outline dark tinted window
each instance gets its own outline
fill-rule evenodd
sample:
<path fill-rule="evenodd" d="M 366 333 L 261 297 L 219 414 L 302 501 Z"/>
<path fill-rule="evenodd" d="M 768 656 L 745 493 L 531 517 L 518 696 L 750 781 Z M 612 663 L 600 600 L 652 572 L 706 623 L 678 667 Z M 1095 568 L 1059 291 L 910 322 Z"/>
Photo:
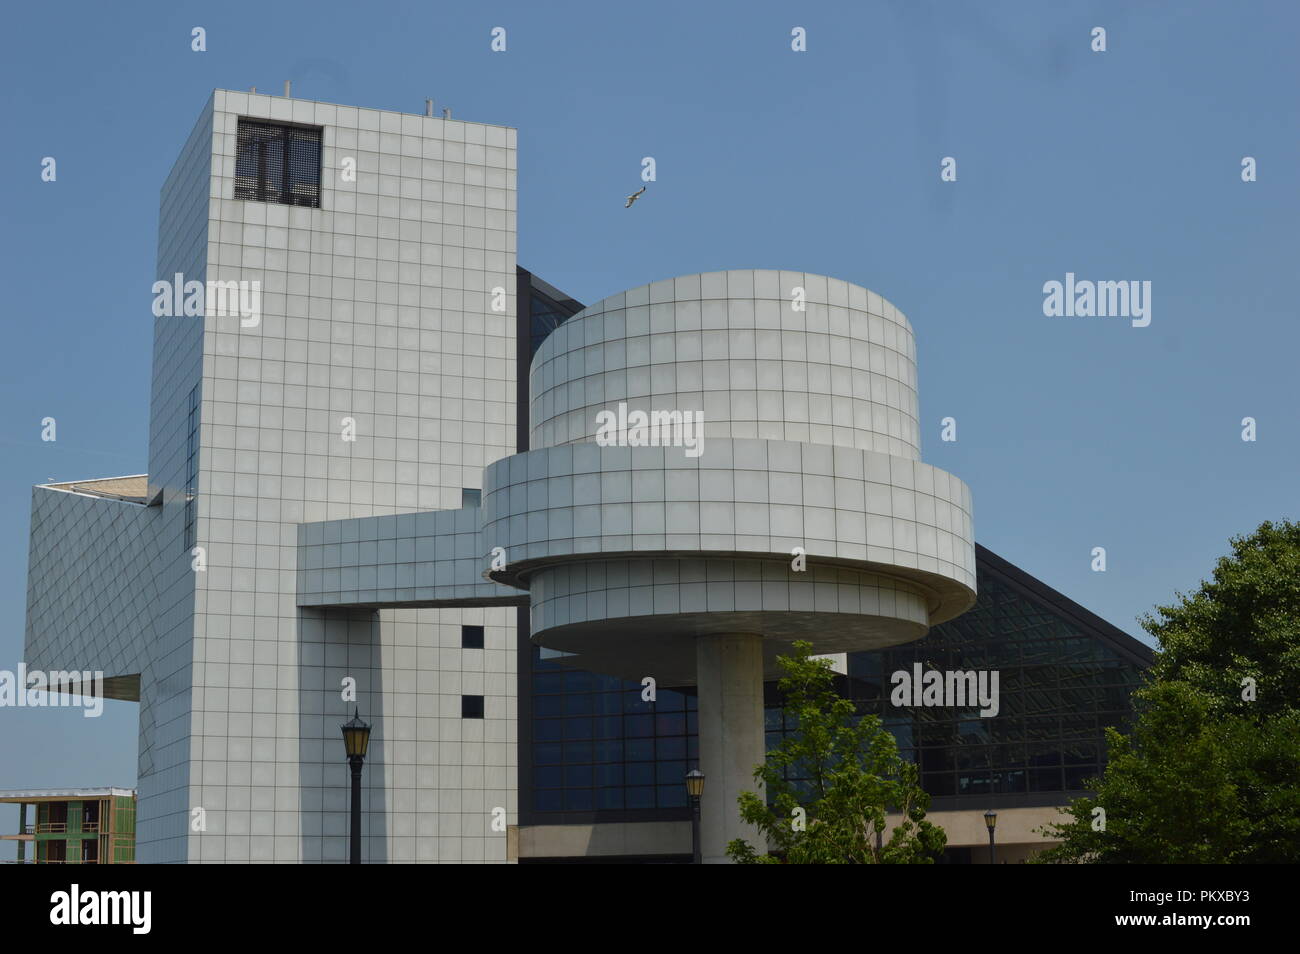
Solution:
<path fill-rule="evenodd" d="M 234 198 L 320 208 L 321 146 L 321 129 L 239 119 Z"/>
<path fill-rule="evenodd" d="M 197 384 L 189 393 L 187 420 L 187 452 L 184 527 L 184 550 L 189 553 L 196 545 L 196 504 L 198 469 L 199 439 L 199 388 Z"/>
<path fill-rule="evenodd" d="M 546 337 L 572 315 L 542 294 L 533 293 L 530 302 L 530 333 L 532 353 L 535 354 Z"/>
<path fill-rule="evenodd" d="M 1104 726 L 1125 726 L 1132 717 L 1131 693 L 1138 685 L 1142 668 L 1087 629 L 1000 577 L 979 569 L 977 605 L 957 619 L 933 628 L 923 640 L 875 652 L 850 653 L 848 678 L 841 681 L 861 712 L 877 714 L 894 736 L 903 757 L 919 765 L 923 787 L 934 797 L 970 797 L 973 802 L 994 795 L 1081 792 L 1105 764 Z M 533 792 L 524 794 L 534 811 L 663 809 L 686 805 L 683 776 L 698 760 L 695 696 L 661 689 L 655 702 L 643 701 L 641 684 L 574 670 L 546 658 L 533 646 L 530 682 L 532 736 Z M 975 708 L 896 707 L 891 704 L 892 674 L 918 664 L 945 670 L 998 670 L 999 714 L 983 719 Z M 793 729 L 769 685 L 766 725 L 769 750 Z"/>

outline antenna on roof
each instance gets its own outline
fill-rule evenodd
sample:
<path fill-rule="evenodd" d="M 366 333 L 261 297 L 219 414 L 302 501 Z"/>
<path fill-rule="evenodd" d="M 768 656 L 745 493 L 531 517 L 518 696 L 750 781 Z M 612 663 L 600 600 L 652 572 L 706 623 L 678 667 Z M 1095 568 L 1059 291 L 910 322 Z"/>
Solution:
<path fill-rule="evenodd" d="M 425 115 L 428 117 L 433 117 L 434 113 L 434 102 L 432 99 L 426 98 L 425 102 L 426 106 Z"/>
<path fill-rule="evenodd" d="M 257 87 L 255 86 L 251 86 L 249 92 L 252 93 L 256 94 L 257 92 Z"/>
<path fill-rule="evenodd" d="M 284 83 L 284 96 L 287 98 L 291 97 L 291 81 L 287 80 Z"/>
<path fill-rule="evenodd" d="M 443 119 L 452 119 L 452 111 L 450 107 L 443 107 Z"/>

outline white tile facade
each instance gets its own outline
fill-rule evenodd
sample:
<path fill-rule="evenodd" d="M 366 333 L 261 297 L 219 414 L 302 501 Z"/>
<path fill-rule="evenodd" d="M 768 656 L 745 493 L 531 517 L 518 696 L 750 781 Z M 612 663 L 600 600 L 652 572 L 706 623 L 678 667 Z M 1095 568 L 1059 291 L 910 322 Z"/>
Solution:
<path fill-rule="evenodd" d="M 483 578 L 483 548 L 478 508 L 302 524 L 299 531 L 298 579 L 298 605 L 306 607 L 442 602 L 469 605 L 527 605 L 528 594 Z"/>
<path fill-rule="evenodd" d="M 257 327 L 242 327 L 238 317 L 156 318 L 149 474 L 161 508 L 93 500 L 85 526 L 147 526 L 117 547 L 144 554 L 150 606 L 134 602 L 136 643 L 126 649 L 121 599 L 109 601 L 97 614 L 113 623 L 100 634 L 58 608 L 46 567 L 64 560 L 60 584 L 94 591 L 94 581 L 77 579 L 61 554 L 76 549 L 72 495 L 37 490 L 29 653 L 41 660 L 86 654 L 141 671 L 139 859 L 148 862 L 343 861 L 347 851 L 347 773 L 338 726 L 352 713 L 339 692 L 345 676 L 357 679 L 360 713 L 375 726 L 365 772 L 363 857 L 368 861 L 505 861 L 506 832 L 493 830 L 494 808 L 515 822 L 515 609 L 303 610 L 296 606 L 298 523 L 460 508 L 463 488 L 477 488 L 484 465 L 515 450 L 515 131 L 504 127 L 217 90 L 162 192 L 157 277 L 261 283 L 261 317 Z M 237 126 L 241 116 L 323 127 L 322 191 L 319 209 L 234 199 Z M 206 572 L 192 573 L 184 533 L 188 399 L 197 384 L 201 396 L 196 541 L 206 552 Z M 485 719 L 461 719 L 461 694 L 485 696 Z M 461 624 L 485 626 L 484 649 L 461 649 Z M 505 290 L 505 312 L 490 309 L 493 288 Z M 193 832 L 190 820 L 198 807 L 206 813 L 206 830 Z M 345 157 L 356 161 L 355 182 L 341 175 Z M 355 441 L 343 440 L 344 417 L 355 421 Z"/>
<path fill-rule="evenodd" d="M 363 780 L 363 859 L 372 862 L 503 862 L 517 812 L 516 605 L 531 597 L 533 634 L 602 672 L 657 671 L 679 686 L 694 681 L 696 636 L 761 632 L 769 648 L 806 633 L 827 653 L 913 640 L 974 601 L 975 574 L 970 492 L 959 479 L 920 462 L 914 336 L 892 304 L 858 286 L 812 274 L 771 271 L 716 272 L 659 281 L 604 300 L 561 325 L 543 344 L 531 368 L 531 451 L 516 455 L 516 132 L 503 127 L 216 90 L 162 191 L 157 277 L 260 284 L 261 312 L 254 327 L 235 316 L 155 319 L 148 507 L 41 487 L 34 492 L 27 648 L 31 665 L 140 676 L 139 859 L 145 862 L 344 862 L 347 850 L 348 775 L 338 726 L 357 708 L 375 726 Z M 239 117 L 320 127 L 324 133 L 320 209 L 234 199 Z M 678 448 L 596 446 L 596 413 L 623 403 L 637 410 L 704 411 L 704 454 L 694 459 Z M 193 571 L 186 514 L 191 513 L 206 567 Z M 187 512 L 186 491 L 192 449 L 197 446 L 197 497 Z M 484 626 L 483 648 L 462 648 L 461 626 Z M 495 546 L 509 551 L 509 569 L 484 578 Z M 464 695 L 484 697 L 484 718 L 462 717 Z M 809 572 L 789 569 L 791 548 L 806 548 Z M 465 489 L 482 489 L 482 506 L 462 508 Z M 355 679 L 356 704 L 341 693 Z"/>
<path fill-rule="evenodd" d="M 490 465 L 484 475 L 482 546 L 504 548 L 510 565 L 493 579 L 530 590 L 532 638 L 547 647 L 575 654 L 564 663 L 627 676 L 640 669 L 689 684 L 695 679 L 692 640 L 705 635 L 762 633 L 767 657 L 774 642 L 807 637 L 822 654 L 871 649 L 912 640 L 973 605 L 976 588 L 971 495 L 960 479 L 920 461 L 914 335 L 906 319 L 893 305 L 863 287 L 803 272 L 737 270 L 674 277 L 614 295 L 577 313 L 544 341 L 530 368 L 531 450 Z M 685 443 L 682 435 L 638 434 L 628 416 L 634 411 L 650 416 L 703 414 L 702 433 Z M 624 431 L 602 435 L 602 416 L 617 416 Z M 616 446 L 630 439 L 682 446 Z"/>
<path fill-rule="evenodd" d="M 741 270 L 681 276 L 634 288 L 591 305 L 565 323 L 543 343 L 531 367 L 531 447 L 594 440 L 597 413 L 625 401 L 632 409 L 703 411 L 709 437 L 757 438 L 852 447 L 916 459 L 920 457 L 914 335 L 905 317 L 888 301 L 860 286 L 810 273 L 767 270 Z"/>
<path fill-rule="evenodd" d="M 209 546 L 209 570 L 198 588 L 192 801 L 209 808 L 209 834 L 189 840 L 191 861 L 342 861 L 346 847 L 346 773 L 338 727 L 348 712 L 338 690 L 345 675 L 357 679 L 362 714 L 376 726 L 365 774 L 367 829 L 363 856 L 370 861 L 504 861 L 506 834 L 491 831 L 494 807 L 515 816 L 514 615 L 510 609 L 305 612 L 300 622 L 295 598 L 297 523 L 460 507 L 463 488 L 477 488 L 483 465 L 514 450 L 515 132 L 501 127 L 238 93 L 216 93 L 209 259 L 211 278 L 262 281 L 264 314 L 259 328 L 242 329 L 234 319 L 209 319 L 205 331 L 200 539 Z M 324 129 L 321 209 L 300 208 L 233 199 L 237 122 L 240 115 L 316 125 Z M 485 650 L 460 650 L 460 624 L 486 625 Z M 462 720 L 460 694 L 485 694 L 485 720 Z M 488 300 L 496 287 L 507 290 L 508 311 L 492 313 Z M 356 159 L 356 182 L 343 178 L 344 157 Z M 342 440 L 344 417 L 355 420 L 356 441 Z"/>
<path fill-rule="evenodd" d="M 495 463 L 485 474 L 483 546 L 508 546 L 511 563 L 552 560 L 574 554 L 681 552 L 690 553 L 787 554 L 797 545 L 815 557 L 846 563 L 863 561 L 887 568 L 917 570 L 953 581 L 958 589 L 975 589 L 971 492 L 959 478 L 917 460 L 846 447 L 708 436 L 701 456 L 693 458 L 672 447 L 601 447 L 593 443 L 538 448 Z"/>
<path fill-rule="evenodd" d="M 458 512 L 309 524 L 300 529 L 299 604 L 312 607 L 506 601 L 527 589 L 531 608 L 531 634 L 541 645 L 574 654 L 565 663 L 617 675 L 651 672 L 687 685 L 695 680 L 692 638 L 707 634 L 762 633 L 770 664 L 780 641 L 808 637 L 824 654 L 878 648 L 917 638 L 973 604 L 976 585 L 971 493 L 960 479 L 920 461 L 916 437 L 915 352 L 911 328 L 895 308 L 864 288 L 806 273 L 742 271 L 685 276 L 640 287 L 580 312 L 546 338 L 530 368 L 533 450 L 496 460 L 484 470 L 482 506 Z M 596 414 L 619 406 L 649 412 L 704 411 L 703 437 L 694 456 L 683 447 L 599 445 Z M 787 286 L 805 297 L 800 310 L 779 301 Z M 498 587 L 483 580 L 496 550 L 507 565 L 490 572 Z M 762 387 L 754 373 L 775 374 L 782 387 Z M 703 339 L 710 342 L 704 360 L 691 349 Z M 805 554 L 806 567 L 790 566 L 796 552 Z"/>

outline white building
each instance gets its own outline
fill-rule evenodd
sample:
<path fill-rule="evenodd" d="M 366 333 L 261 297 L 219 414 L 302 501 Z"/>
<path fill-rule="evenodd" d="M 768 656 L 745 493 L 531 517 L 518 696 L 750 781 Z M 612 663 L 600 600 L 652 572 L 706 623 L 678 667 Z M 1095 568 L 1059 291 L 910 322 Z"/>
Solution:
<path fill-rule="evenodd" d="M 29 664 L 55 670 L 67 659 L 114 676 L 113 696 L 140 699 L 138 858 L 144 862 L 344 860 L 346 851 L 347 771 L 339 756 L 343 677 L 356 679 L 359 704 L 377 726 L 366 776 L 368 861 L 504 861 L 505 839 L 488 831 L 493 807 L 515 813 L 514 608 L 384 610 L 381 614 L 300 611 L 295 602 L 297 526 L 302 522 L 458 508 L 487 463 L 515 451 L 515 130 L 502 127 L 217 90 L 201 115 L 161 193 L 157 278 L 261 283 L 256 326 L 239 317 L 156 317 L 148 477 L 111 484 L 48 485 L 34 490 L 27 654 Z M 483 649 L 461 649 L 462 624 L 484 626 Z M 483 719 L 461 719 L 461 696 L 483 696 Z M 505 289 L 505 312 L 490 309 L 492 288 Z M 202 547 L 207 569 L 192 571 L 192 547 Z M 194 831 L 201 808 L 207 830 Z"/>
<path fill-rule="evenodd" d="M 765 751 L 763 685 L 775 675 L 773 657 L 797 637 L 837 655 L 912 642 L 976 602 L 971 496 L 963 482 L 920 461 L 915 344 L 908 320 L 882 297 L 850 283 L 799 272 L 748 270 L 683 276 L 643 285 L 585 308 L 516 266 L 515 131 L 505 127 L 216 90 L 162 190 L 160 221 L 149 475 L 44 485 L 34 490 L 26 663 L 33 668 L 103 670 L 111 697 L 140 701 L 138 855 L 140 862 L 346 861 L 349 797 L 339 727 L 356 709 L 375 726 L 363 779 L 363 858 L 370 862 L 484 862 L 556 854 L 565 837 L 519 830 L 519 663 L 532 657 L 520 627 L 571 667 L 688 691 L 698 699 L 698 764 L 710 779 L 703 824 L 704 859 L 719 861 L 727 839 L 745 834 L 733 806 Z M 595 440 L 602 412 L 704 416 L 698 454 L 626 431 L 611 447 Z M 680 853 L 681 826 L 649 822 L 623 854 Z M 207 305 L 203 316 L 165 313 L 191 293 Z"/>

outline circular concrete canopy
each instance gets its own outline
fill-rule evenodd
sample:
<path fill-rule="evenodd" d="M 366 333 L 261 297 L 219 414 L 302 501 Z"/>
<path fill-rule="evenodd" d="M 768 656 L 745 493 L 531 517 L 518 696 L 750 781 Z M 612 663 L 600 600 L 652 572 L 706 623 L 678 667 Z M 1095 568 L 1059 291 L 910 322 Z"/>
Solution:
<path fill-rule="evenodd" d="M 570 629 L 539 642 L 547 648 L 573 653 L 572 659 L 562 657 L 555 660 L 563 665 L 637 682 L 650 675 L 663 688 L 691 687 L 697 683 L 695 634 L 676 629 L 666 632 L 633 621 L 622 621 L 614 629 L 608 624 L 587 624 L 586 630 Z M 779 635 L 764 630 L 739 614 L 708 614 L 726 618 L 735 624 L 726 633 L 753 633 L 763 636 L 763 679 L 769 682 L 785 674 L 776 657 L 791 653 L 794 639 L 812 641 L 819 655 L 876 648 L 856 640 L 851 650 L 828 649 L 810 634 L 818 633 L 822 618 L 815 614 L 789 614 L 790 623 L 800 627 L 798 632 Z M 920 626 L 902 640 L 900 631 L 891 629 L 891 635 L 880 643 L 880 648 L 917 639 L 925 635 L 928 627 Z M 707 632 L 698 635 L 719 635 L 710 622 Z"/>
<path fill-rule="evenodd" d="M 527 572 L 532 599 L 534 640 L 546 647 L 580 655 L 582 667 L 638 680 L 649 674 L 665 685 L 694 684 L 696 637 L 748 632 L 764 636 L 766 676 L 778 676 L 774 657 L 796 639 L 809 640 L 820 654 L 880 648 L 921 638 L 929 627 L 933 594 L 910 582 L 858 570 L 821 566 L 812 571 L 794 572 L 785 560 L 736 560 L 721 556 L 695 556 L 689 559 L 612 559 L 538 567 Z"/>

